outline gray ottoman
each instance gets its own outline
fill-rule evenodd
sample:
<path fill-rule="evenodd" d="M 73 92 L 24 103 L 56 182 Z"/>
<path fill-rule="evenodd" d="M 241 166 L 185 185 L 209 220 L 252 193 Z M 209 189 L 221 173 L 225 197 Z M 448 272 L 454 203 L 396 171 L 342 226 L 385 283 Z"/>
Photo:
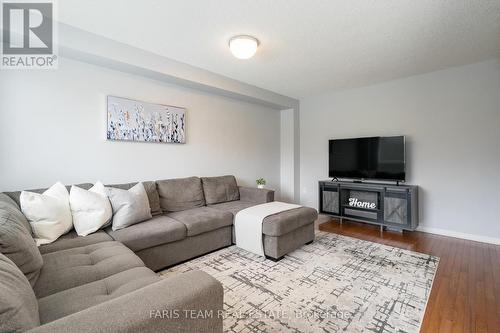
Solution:
<path fill-rule="evenodd" d="M 290 210 L 266 217 L 263 222 L 263 233 L 264 251 L 267 258 L 276 261 L 282 259 L 285 254 L 289 253 L 305 244 L 312 243 L 314 239 L 314 223 L 318 216 L 317 210 L 307 207 L 302 207 L 296 209 Z"/>

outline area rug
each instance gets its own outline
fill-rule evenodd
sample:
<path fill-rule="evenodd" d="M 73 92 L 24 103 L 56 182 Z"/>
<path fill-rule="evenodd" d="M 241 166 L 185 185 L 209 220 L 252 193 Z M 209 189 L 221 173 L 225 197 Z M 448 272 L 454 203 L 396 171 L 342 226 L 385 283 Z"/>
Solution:
<path fill-rule="evenodd" d="M 164 277 L 192 270 L 203 270 L 219 280 L 224 285 L 224 332 L 388 332 L 418 332 L 421 324 L 437 267 L 440 258 L 371 242 L 324 232 L 317 232 L 315 241 L 291 253 L 278 262 L 267 260 L 233 246 L 215 252 L 161 272 Z"/>

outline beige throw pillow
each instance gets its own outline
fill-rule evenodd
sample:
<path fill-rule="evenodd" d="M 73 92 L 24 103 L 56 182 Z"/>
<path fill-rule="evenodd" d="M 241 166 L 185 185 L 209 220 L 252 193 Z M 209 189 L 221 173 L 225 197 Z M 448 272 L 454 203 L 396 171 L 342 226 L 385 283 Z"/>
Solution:
<path fill-rule="evenodd" d="M 104 186 L 101 182 L 97 182 L 93 187 L 88 190 L 83 189 L 76 186 L 71 186 L 70 197 L 70 203 L 73 219 L 74 228 L 79 236 L 86 236 L 97 231 L 105 225 L 112 217 L 112 210 L 110 202 L 107 196 L 106 190 Z"/>
<path fill-rule="evenodd" d="M 26 191 L 22 191 L 20 197 L 21 210 L 30 222 L 35 239 L 38 246 L 44 244 L 52 243 L 61 236 L 71 230 L 73 226 L 71 211 L 69 201 L 69 194 L 66 188 L 62 183 L 58 182 L 47 190 L 42 194 L 35 193 Z"/>
<path fill-rule="evenodd" d="M 106 187 L 108 197 L 111 203 L 113 211 L 112 230 L 116 231 L 125 228 L 129 226 L 152 218 L 148 197 L 145 189 L 143 183 L 139 183 L 128 190 Z"/>

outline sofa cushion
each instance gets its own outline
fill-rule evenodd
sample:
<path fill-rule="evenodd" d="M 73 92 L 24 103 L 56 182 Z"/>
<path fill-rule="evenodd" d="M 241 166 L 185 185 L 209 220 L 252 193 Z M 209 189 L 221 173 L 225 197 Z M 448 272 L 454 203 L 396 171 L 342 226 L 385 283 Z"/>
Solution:
<path fill-rule="evenodd" d="M 200 177 L 190 177 L 188 178 L 172 179 L 156 181 L 157 187 L 160 198 L 160 204 L 163 212 L 175 212 L 203 206 L 205 205 L 204 196 Z"/>
<path fill-rule="evenodd" d="M 200 207 L 187 210 L 166 214 L 170 217 L 182 222 L 187 228 L 187 236 L 193 236 L 224 227 L 233 225 L 233 215 L 229 212 L 207 207 Z"/>
<path fill-rule="evenodd" d="M 35 284 L 40 272 L 43 262 L 40 252 L 36 245 L 34 240 L 31 235 L 30 227 L 28 222 L 24 215 L 20 212 L 17 205 L 8 197 L 4 194 L 0 194 L 0 252 L 6 256 L 16 264 L 29 281 L 31 285 Z"/>
<path fill-rule="evenodd" d="M 255 203 L 242 201 L 240 200 L 235 200 L 237 201 L 233 201 L 222 203 L 212 205 L 208 206 L 215 209 L 231 212 L 235 216 L 239 211 L 256 205 Z"/>
<path fill-rule="evenodd" d="M 38 248 L 42 254 L 44 254 L 63 250 L 80 247 L 113 240 L 107 233 L 101 230 L 87 236 L 83 237 L 78 236 L 75 230 L 74 230 L 62 236 L 54 242 L 49 244 L 42 245 Z"/>
<path fill-rule="evenodd" d="M 234 176 L 228 175 L 229 176 L 209 177 L 201 177 L 202 182 L 205 200 L 207 205 L 220 203 L 232 201 L 240 199 L 239 190 Z"/>
<path fill-rule="evenodd" d="M 148 248 L 180 240 L 185 238 L 187 234 L 185 224 L 166 216 L 156 216 L 149 220 L 138 224 L 136 224 L 120 230 L 114 231 L 110 227 L 106 230 L 113 239 L 122 243 L 135 252 Z"/>
<path fill-rule="evenodd" d="M 0 332 L 23 332 L 40 325 L 38 309 L 38 304 L 35 296 L 30 284 L 26 278 L 16 265 L 8 258 L 0 253 Z"/>
<path fill-rule="evenodd" d="M 264 218 L 263 223 L 262 230 L 263 234 L 270 236 L 280 236 L 288 233 L 294 230 L 313 222 L 317 219 L 318 214 L 316 210 L 312 208 L 305 207 L 298 208 L 282 212 Z"/>
<path fill-rule="evenodd" d="M 16 220 L 18 220 L 24 226 L 26 230 L 28 230 L 30 234 L 32 234 L 32 230 L 28 220 L 22 212 L 20 207 L 11 197 L 4 193 L 0 193 L 0 209 L 4 209 L 10 211 L 8 212 L 14 215 L 15 215 Z"/>
<path fill-rule="evenodd" d="M 143 184 L 147 194 L 152 216 L 160 215 L 162 212 L 160 205 L 160 201 L 158 192 L 156 187 L 156 183 L 153 181 L 146 181 L 141 183 Z M 128 190 L 137 184 L 139 182 L 135 182 L 131 183 L 119 184 L 110 185 L 106 185 L 107 187 L 111 187 L 126 190 Z"/>
<path fill-rule="evenodd" d="M 44 264 L 37 282 L 34 287 L 35 294 L 39 298 L 43 297 L 88 283 L 96 281 L 126 270 L 136 267 L 143 267 L 145 263 L 129 249 L 119 242 L 113 241 L 108 241 L 81 247 L 48 253 L 43 255 Z"/>
<path fill-rule="evenodd" d="M 110 276 L 103 279 L 59 292 L 37 300 L 39 304 L 40 322 L 44 324 L 60 318 L 96 305 L 121 296 L 161 280 L 161 278 L 148 268 L 144 267 L 136 267 Z"/>
<path fill-rule="evenodd" d="M 262 189 L 251 187 L 239 186 L 240 200 L 247 202 L 252 202 L 255 204 L 261 204 L 274 201 L 274 190 L 266 189 Z"/>

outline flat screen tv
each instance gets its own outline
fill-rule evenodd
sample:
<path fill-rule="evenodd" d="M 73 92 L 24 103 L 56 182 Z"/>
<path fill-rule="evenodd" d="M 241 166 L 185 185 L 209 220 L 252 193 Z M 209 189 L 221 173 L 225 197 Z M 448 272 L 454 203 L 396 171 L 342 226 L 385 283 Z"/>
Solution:
<path fill-rule="evenodd" d="M 371 137 L 329 140 L 329 177 L 334 178 L 343 178 L 367 180 L 378 180 L 405 181 L 405 136 L 392 136 L 390 137 Z"/>

